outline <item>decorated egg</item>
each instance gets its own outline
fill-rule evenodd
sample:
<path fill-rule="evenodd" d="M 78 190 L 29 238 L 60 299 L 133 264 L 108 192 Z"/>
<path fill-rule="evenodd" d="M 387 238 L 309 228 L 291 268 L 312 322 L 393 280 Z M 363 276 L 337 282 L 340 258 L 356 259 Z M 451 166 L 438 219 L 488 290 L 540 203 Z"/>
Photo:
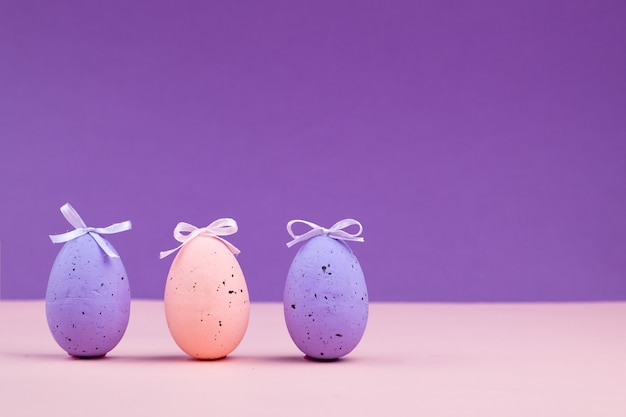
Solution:
<path fill-rule="evenodd" d="M 71 205 L 67 204 L 60 209 L 76 230 L 64 234 L 51 236 L 53 243 L 65 242 L 54 262 L 49 278 L 46 294 L 46 313 L 48 325 L 54 339 L 60 347 L 73 356 L 86 358 L 103 356 L 114 348 L 121 340 L 126 330 L 129 320 L 131 295 L 128 277 L 121 259 L 111 244 L 98 233 L 116 233 L 131 228 L 130 222 L 119 223 L 102 229 L 87 228 Z"/>
<path fill-rule="evenodd" d="M 285 320 L 289 334 L 298 348 L 310 358 L 321 360 L 332 360 L 347 355 L 358 345 L 364 333 L 368 317 L 368 295 L 364 275 L 358 260 L 345 240 L 364 241 L 359 235 L 362 230 L 361 224 L 349 218 L 338 223 L 330 229 L 325 229 L 313 223 L 296 220 L 288 223 L 288 230 L 294 239 L 288 246 L 305 241 L 295 256 L 287 274 L 283 299 Z M 294 235 L 290 227 L 297 222 L 305 223 L 313 228 L 310 232 L 299 236 Z M 361 228 L 357 234 L 350 234 L 341 229 L 356 224 Z"/>
<path fill-rule="evenodd" d="M 220 219 L 205 228 L 199 229 L 186 223 L 178 223 L 173 236 L 182 243 L 176 250 L 161 253 L 162 258 L 179 249 L 169 271 L 165 287 L 164 300 L 166 320 L 171 335 L 178 346 L 187 354 L 197 359 L 220 359 L 231 353 L 240 343 L 247 329 L 250 310 L 249 296 L 245 279 L 241 268 L 235 257 L 239 252 L 234 246 L 218 236 L 236 233 L 237 225 L 233 219 Z M 190 232 L 186 236 L 182 232 Z"/>

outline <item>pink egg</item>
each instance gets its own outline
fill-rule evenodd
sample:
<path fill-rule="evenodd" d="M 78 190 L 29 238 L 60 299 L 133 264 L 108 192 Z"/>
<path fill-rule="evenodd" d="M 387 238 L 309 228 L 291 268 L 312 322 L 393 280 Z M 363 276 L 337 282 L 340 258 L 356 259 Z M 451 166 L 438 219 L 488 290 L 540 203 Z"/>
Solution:
<path fill-rule="evenodd" d="M 240 343 L 247 329 L 250 309 L 249 295 L 243 273 L 234 255 L 223 242 L 213 236 L 201 235 L 190 241 L 180 249 L 172 263 L 167 279 L 164 297 L 165 313 L 169 330 L 175 342 L 186 354 L 199 359 L 218 359 L 230 354 Z"/>

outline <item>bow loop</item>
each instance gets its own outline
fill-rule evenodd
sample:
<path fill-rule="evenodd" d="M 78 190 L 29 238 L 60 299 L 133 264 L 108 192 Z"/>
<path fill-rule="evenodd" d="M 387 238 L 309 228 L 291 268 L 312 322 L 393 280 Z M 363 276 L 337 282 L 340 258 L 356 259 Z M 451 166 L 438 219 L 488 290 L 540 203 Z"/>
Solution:
<path fill-rule="evenodd" d="M 311 222 L 303 220 L 292 220 L 287 223 L 287 230 L 293 239 L 293 240 L 287 243 L 287 246 L 290 247 L 302 241 L 305 241 L 316 236 L 324 235 L 336 239 L 350 241 L 364 242 L 364 238 L 360 236 L 363 230 L 361 223 L 356 220 L 350 218 L 341 220 L 336 223 L 329 229 L 323 227 Z M 293 225 L 297 223 L 301 223 L 310 227 L 310 230 L 300 235 L 295 234 L 292 229 Z M 358 232 L 354 233 L 348 233 L 345 229 L 356 224 L 359 228 Z"/>
<path fill-rule="evenodd" d="M 65 218 L 75 229 L 66 233 L 54 235 L 48 235 L 53 243 L 62 243 L 67 242 L 83 235 L 88 234 L 92 237 L 103 251 L 110 257 L 119 258 L 119 256 L 106 242 L 100 235 L 103 234 L 114 234 L 132 229 L 132 225 L 130 221 L 126 221 L 113 224 L 107 227 L 101 228 L 87 227 L 86 224 L 74 208 L 68 202 L 59 209 Z"/>
<path fill-rule="evenodd" d="M 240 253 L 239 249 L 226 240 L 221 237 L 231 235 L 238 231 L 238 227 L 236 221 L 230 218 L 220 218 L 204 228 L 198 228 L 195 226 L 185 222 L 179 222 L 174 229 L 173 235 L 176 240 L 181 243 L 178 247 L 167 251 L 160 252 L 160 260 L 177 251 L 189 242 L 198 236 L 203 235 L 214 237 L 224 243 L 232 253 L 236 255 Z"/>

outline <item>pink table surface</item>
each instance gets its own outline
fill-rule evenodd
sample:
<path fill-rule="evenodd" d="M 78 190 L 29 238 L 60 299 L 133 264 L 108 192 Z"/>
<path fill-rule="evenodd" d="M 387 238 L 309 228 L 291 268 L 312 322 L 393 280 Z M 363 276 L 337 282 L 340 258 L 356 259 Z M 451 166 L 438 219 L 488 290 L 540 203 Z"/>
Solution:
<path fill-rule="evenodd" d="M 449 416 L 626 416 L 626 303 L 514 304 L 421 304 L 391 303 L 371 304 L 369 327 L 360 345 L 346 359 L 328 363 L 307 361 L 290 340 L 283 319 L 280 303 L 253 303 L 248 331 L 241 345 L 225 360 L 199 361 L 186 357 L 173 342 L 166 327 L 162 302 L 137 300 L 132 305 L 130 326 L 122 342 L 102 360 L 79 360 L 70 358 L 56 345 L 47 329 L 43 301 L 0 301 L 0 416 L 61 416 L 166 415 L 185 416 L 276 415 L 293 416 L 372 415 Z"/>

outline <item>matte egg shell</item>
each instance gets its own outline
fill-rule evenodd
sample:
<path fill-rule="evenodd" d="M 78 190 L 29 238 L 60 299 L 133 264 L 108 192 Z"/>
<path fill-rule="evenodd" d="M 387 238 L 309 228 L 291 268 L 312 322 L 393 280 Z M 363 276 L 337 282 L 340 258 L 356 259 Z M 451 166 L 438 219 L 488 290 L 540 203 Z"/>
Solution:
<path fill-rule="evenodd" d="M 125 333 L 129 320 L 131 295 L 127 275 L 121 259 L 109 257 L 88 233 L 65 243 L 56 258 L 51 271 L 46 293 L 46 313 L 49 328 L 56 342 L 70 355 L 80 357 L 94 357 L 103 356 L 117 345 Z M 111 244 L 105 240 L 106 245 L 116 253 Z"/>
<path fill-rule="evenodd" d="M 217 359 L 228 355 L 239 345 L 247 329 L 250 309 L 249 296 L 244 275 L 235 257 L 223 242 L 213 237 L 200 235 L 189 242 L 180 249 L 172 263 L 165 287 L 164 301 L 167 324 L 174 341 L 186 354 L 199 359 Z"/>
<path fill-rule="evenodd" d="M 317 236 L 305 242 L 296 255 L 288 272 L 283 298 L 285 320 L 290 336 L 299 349 L 309 357 L 324 360 L 336 359 L 349 353 L 357 346 L 365 331 L 368 315 L 368 297 L 364 274 L 356 257 L 346 243 L 326 236 Z"/>

